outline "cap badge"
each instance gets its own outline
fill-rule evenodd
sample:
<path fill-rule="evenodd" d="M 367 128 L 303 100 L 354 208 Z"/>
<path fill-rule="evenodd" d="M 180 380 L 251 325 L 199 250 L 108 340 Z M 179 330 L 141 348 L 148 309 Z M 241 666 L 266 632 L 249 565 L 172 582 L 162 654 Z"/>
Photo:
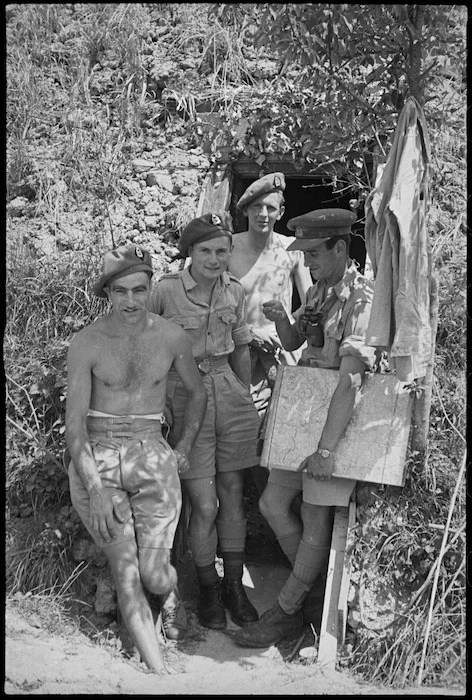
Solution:
<path fill-rule="evenodd" d="M 140 248 L 138 247 L 136 247 L 135 250 L 135 254 L 138 258 L 142 259 L 144 258 L 144 254 Z"/>
<path fill-rule="evenodd" d="M 212 214 L 211 217 L 211 223 L 216 226 L 221 224 L 221 218 L 216 214 Z"/>
<path fill-rule="evenodd" d="M 298 226 L 295 229 L 295 237 L 299 238 L 303 238 L 303 231 L 302 227 Z"/>
<path fill-rule="evenodd" d="M 274 186 L 276 187 L 280 187 L 281 183 L 280 177 L 276 175 L 275 177 L 274 175 Z"/>

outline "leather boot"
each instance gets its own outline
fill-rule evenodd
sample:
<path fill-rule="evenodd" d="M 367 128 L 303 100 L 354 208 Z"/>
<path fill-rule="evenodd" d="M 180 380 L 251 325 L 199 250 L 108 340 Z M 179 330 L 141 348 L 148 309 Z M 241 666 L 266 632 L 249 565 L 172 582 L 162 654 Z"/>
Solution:
<path fill-rule="evenodd" d="M 296 633 L 300 633 L 303 628 L 303 616 L 300 610 L 290 615 L 284 612 L 277 601 L 274 606 L 264 613 L 259 620 L 259 621 L 238 631 L 233 638 L 236 644 L 244 647 L 253 648 L 259 648 L 268 647 L 276 644 L 284 638 Z"/>
<path fill-rule="evenodd" d="M 222 600 L 221 584 L 219 580 L 217 583 L 207 586 L 200 586 L 200 594 L 198 612 L 199 622 L 204 626 L 217 630 L 225 628 L 227 623 L 225 609 Z"/>
<path fill-rule="evenodd" d="M 159 619 L 164 636 L 168 639 L 178 641 L 184 639 L 187 633 L 188 627 L 188 623 L 185 608 L 181 600 L 177 587 L 175 587 L 168 595 L 161 598 L 161 606 Z"/>
<path fill-rule="evenodd" d="M 231 578 L 224 578 L 222 585 L 222 599 L 225 606 L 229 611 L 231 619 L 236 624 L 240 626 L 245 626 L 257 621 L 259 618 L 257 611 L 248 599 L 242 583 L 241 579 Z"/>

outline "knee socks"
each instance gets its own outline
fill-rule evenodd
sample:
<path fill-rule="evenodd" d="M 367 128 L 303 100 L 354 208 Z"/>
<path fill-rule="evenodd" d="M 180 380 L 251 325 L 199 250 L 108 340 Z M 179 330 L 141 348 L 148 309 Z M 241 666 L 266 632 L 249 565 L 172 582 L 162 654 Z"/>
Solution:
<path fill-rule="evenodd" d="M 296 578 L 303 583 L 311 586 L 320 574 L 324 573 L 329 556 L 330 547 L 319 547 L 315 545 L 310 545 L 301 540 L 293 568 L 293 573 Z"/>
<path fill-rule="evenodd" d="M 224 565 L 224 574 L 225 578 L 230 578 L 241 579 L 243 574 L 244 553 L 246 537 L 247 523 L 246 518 L 238 521 L 225 521 L 217 520 L 216 524 L 219 546 Z"/>
<path fill-rule="evenodd" d="M 293 568 L 300 543 L 302 535 L 302 529 L 300 529 L 284 535 L 278 536 L 277 537 L 278 542 L 282 550 Z"/>
<path fill-rule="evenodd" d="M 301 608 L 305 599 L 313 584 L 320 574 L 324 573 L 329 555 L 330 548 L 311 545 L 301 540 L 293 567 L 293 570 L 278 597 L 278 602 L 281 608 L 288 614 L 293 614 Z"/>
<path fill-rule="evenodd" d="M 215 560 L 217 545 L 217 533 L 215 527 L 207 538 L 198 538 L 188 534 L 187 537 L 189 546 L 195 565 L 199 584 L 203 586 L 208 586 L 218 582 L 219 577 L 215 567 Z"/>

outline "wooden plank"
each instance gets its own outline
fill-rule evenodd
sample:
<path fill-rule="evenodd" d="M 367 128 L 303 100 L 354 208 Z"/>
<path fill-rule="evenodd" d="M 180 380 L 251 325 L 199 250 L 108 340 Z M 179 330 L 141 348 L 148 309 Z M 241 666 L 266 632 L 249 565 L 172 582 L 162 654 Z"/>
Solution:
<path fill-rule="evenodd" d="M 394 374 L 367 374 L 357 395 L 352 418 L 335 452 L 335 476 L 391 485 L 403 485 L 405 460 L 411 423 L 413 400 L 404 383 L 398 381 Z M 331 398 L 339 378 L 337 370 L 307 367 L 279 366 L 277 371 L 281 376 L 274 389 L 269 407 L 269 419 L 261 457 L 261 466 L 295 471 L 305 457 L 316 450 L 326 419 Z"/>
<path fill-rule="evenodd" d="M 214 168 L 208 174 L 201 191 L 201 195 L 198 203 L 196 217 L 201 216 L 208 212 L 227 211 L 230 203 L 232 182 L 233 176 L 229 168 Z"/>
<path fill-rule="evenodd" d="M 338 506 L 335 510 L 333 529 L 327 575 L 318 653 L 318 663 L 323 666 L 335 668 L 339 630 L 339 623 L 338 606 L 343 576 L 346 544 L 349 521 L 349 508 L 344 506 Z"/>
<path fill-rule="evenodd" d="M 345 552 L 344 556 L 340 590 L 337 608 L 338 610 L 338 646 L 344 645 L 348 613 L 348 598 L 350 582 L 351 568 L 351 557 Z M 346 536 L 346 547 L 347 545 L 347 539 L 349 530 L 355 525 L 356 517 L 356 505 L 355 501 L 351 501 L 349 505 L 348 524 L 348 528 Z"/>

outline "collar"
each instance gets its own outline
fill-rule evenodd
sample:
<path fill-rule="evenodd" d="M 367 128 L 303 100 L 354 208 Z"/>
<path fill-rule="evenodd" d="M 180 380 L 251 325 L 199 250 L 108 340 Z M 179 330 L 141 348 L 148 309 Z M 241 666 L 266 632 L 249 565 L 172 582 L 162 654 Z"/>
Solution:
<path fill-rule="evenodd" d="M 358 274 L 357 269 L 358 266 L 356 262 L 349 258 L 348 262 L 348 266 L 343 276 L 339 282 L 331 288 L 339 299 L 344 302 L 350 295 L 352 290 L 352 286 Z M 325 292 L 326 286 L 326 282 L 323 282 L 322 286 L 319 287 L 317 297 L 322 299 Z"/>
<path fill-rule="evenodd" d="M 184 286 L 187 291 L 193 289 L 197 284 L 190 272 L 191 264 L 182 271 L 181 276 Z M 227 286 L 230 284 L 230 277 L 228 272 L 224 271 L 216 281 L 216 286 L 224 285 Z"/>

